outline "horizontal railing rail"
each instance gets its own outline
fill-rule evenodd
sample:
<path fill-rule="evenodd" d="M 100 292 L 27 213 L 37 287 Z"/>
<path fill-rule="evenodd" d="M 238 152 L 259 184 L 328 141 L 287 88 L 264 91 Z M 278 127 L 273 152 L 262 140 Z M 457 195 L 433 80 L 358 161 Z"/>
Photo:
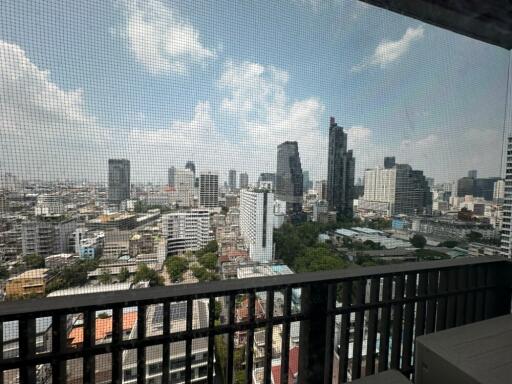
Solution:
<path fill-rule="evenodd" d="M 71 372 L 85 382 L 94 383 L 99 376 L 97 358 L 109 356 L 106 373 L 112 383 L 143 383 L 149 381 L 148 364 L 156 358 L 161 365 L 158 375 L 166 384 L 176 370 L 182 369 L 180 380 L 184 382 L 214 382 L 214 376 L 220 376 L 224 382 L 233 383 L 235 375 L 243 375 L 247 383 L 270 383 L 277 370 L 272 367 L 279 361 L 279 375 L 282 383 L 287 383 L 290 373 L 298 373 L 299 383 L 325 382 L 344 382 L 391 368 L 399 369 L 411 378 L 414 368 L 414 341 L 417 336 L 509 313 L 512 276 L 512 264 L 502 258 L 483 257 L 359 268 L 332 271 L 188 284 L 113 292 L 7 302 L 0 305 L 0 325 L 4 328 L 16 322 L 17 335 L 1 340 L 0 380 L 24 383 L 41 382 L 65 383 Z M 202 373 L 193 368 L 194 342 L 205 341 L 207 370 Z M 109 311 L 111 339 L 97 340 L 98 312 Z M 184 344 L 184 365 L 174 365 L 171 345 Z M 80 319 L 72 325 L 81 329 L 82 341 L 70 346 L 70 319 Z M 243 332 L 244 359 L 235 361 L 235 337 Z M 135 332 L 123 328 L 127 309 L 136 311 Z M 234 315 L 243 300 L 247 301 L 247 315 L 237 322 Z M 264 348 L 256 355 L 255 333 L 263 333 Z M 37 319 L 51 319 L 47 332 L 37 329 Z M 157 306 L 161 311 L 158 333 L 152 330 Z M 255 306 L 257 301 L 263 303 L 264 316 L 256 317 Z M 298 348 L 298 368 L 295 361 L 290 357 L 291 348 Z M 43 350 L 36 350 L 36 340 L 43 340 Z M 182 302 L 180 314 L 170 307 Z M 136 375 L 124 373 L 126 369 L 136 370 Z M 7 343 L 16 350 L 7 354 Z M 295 326 L 300 326 L 300 332 L 292 332 Z M 71 365 L 77 358 L 82 364 Z"/>

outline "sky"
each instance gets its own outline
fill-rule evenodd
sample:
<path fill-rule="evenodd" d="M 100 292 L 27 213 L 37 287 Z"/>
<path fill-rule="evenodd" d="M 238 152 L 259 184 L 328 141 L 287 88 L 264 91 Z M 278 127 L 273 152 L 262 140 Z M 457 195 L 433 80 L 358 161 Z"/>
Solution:
<path fill-rule="evenodd" d="M 396 156 L 397 162 L 407 163 L 439 182 L 452 181 L 465 175 L 469 169 L 477 169 L 480 176 L 498 176 L 500 171 L 510 52 L 442 29 L 353 0 L 284 0 L 191 2 L 182 0 L 32 2 L 28 0 L 3 0 L 0 9 L 0 169 L 24 178 L 48 180 L 66 179 L 106 181 L 108 158 L 129 158 L 133 182 L 165 183 L 169 166 L 184 167 L 187 160 L 194 160 L 198 171 L 218 171 L 224 180 L 230 168 L 249 173 L 250 183 L 262 172 L 275 172 L 276 146 L 287 139 L 298 141 L 303 170 L 308 170 L 313 181 L 326 178 L 329 116 L 334 116 L 347 133 L 349 147 L 355 152 L 357 177 L 361 177 L 365 168 L 382 166 L 384 156 Z"/>

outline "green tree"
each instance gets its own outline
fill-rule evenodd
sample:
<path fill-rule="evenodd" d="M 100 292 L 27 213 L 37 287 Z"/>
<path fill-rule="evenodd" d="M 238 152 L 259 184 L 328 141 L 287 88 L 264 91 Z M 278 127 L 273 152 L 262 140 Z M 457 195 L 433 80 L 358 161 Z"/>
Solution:
<path fill-rule="evenodd" d="M 111 271 L 107 269 L 108 270 L 103 270 L 99 276 L 98 277 L 98 281 L 102 284 L 108 284 L 112 283 L 112 280 Z"/>
<path fill-rule="evenodd" d="M 210 270 L 214 270 L 216 268 L 217 264 L 217 255 L 214 253 L 209 252 L 207 253 L 206 253 L 198 259 L 199 263 L 206 268 Z"/>
<path fill-rule="evenodd" d="M 32 269 L 38 268 L 42 268 L 45 266 L 45 262 L 44 257 L 36 254 L 28 254 L 23 258 L 25 264 L 26 264 L 27 268 Z"/>
<path fill-rule="evenodd" d="M 57 276 L 49 282 L 46 288 L 47 294 L 55 290 L 62 289 L 84 285 L 87 281 L 88 277 L 88 272 L 97 268 L 97 262 L 93 261 L 82 261 L 62 268 Z"/>
<path fill-rule="evenodd" d="M 8 270 L 7 267 L 2 265 L 1 267 L 0 265 L 0 280 L 3 279 L 7 279 L 9 276 L 10 275 Z"/>
<path fill-rule="evenodd" d="M 149 286 L 160 286 L 164 284 L 164 280 L 162 276 L 159 275 L 157 271 L 149 268 L 145 263 L 140 263 L 133 279 L 134 283 L 137 283 L 143 281 L 149 281 Z"/>
<path fill-rule="evenodd" d="M 129 271 L 126 267 L 122 267 L 120 270 L 118 277 L 119 281 L 121 282 L 125 282 L 129 279 L 130 275 Z"/>
<path fill-rule="evenodd" d="M 207 269 L 202 266 L 195 266 L 191 268 L 193 275 L 201 282 L 216 280 L 217 278 L 216 274 L 207 270 Z"/>
<path fill-rule="evenodd" d="M 447 240 L 439 244 L 439 247 L 442 247 L 453 248 L 459 245 L 458 241 L 454 240 Z"/>
<path fill-rule="evenodd" d="M 424 236 L 423 236 L 419 234 L 415 234 L 411 239 L 410 237 L 410 243 L 416 248 L 423 249 L 425 246 L 427 242 Z"/>
<path fill-rule="evenodd" d="M 293 268 L 298 272 L 306 272 L 330 270 L 345 268 L 347 265 L 341 258 L 335 255 L 328 249 L 324 247 L 316 247 L 314 248 L 307 248 L 304 253 L 304 254 L 297 258 Z"/>
<path fill-rule="evenodd" d="M 218 244 L 216 240 L 212 240 L 211 242 L 210 240 L 204 248 L 204 253 L 209 253 L 207 252 L 214 253 L 218 252 Z"/>
<path fill-rule="evenodd" d="M 476 242 L 480 241 L 483 237 L 482 233 L 474 231 L 470 231 L 472 232 L 468 233 L 466 237 L 467 237 L 468 241 L 472 242 Z"/>
<path fill-rule="evenodd" d="M 188 262 L 185 258 L 177 256 L 173 256 L 168 258 L 165 263 L 167 271 L 172 281 L 177 281 L 181 280 L 182 275 L 188 268 Z"/>

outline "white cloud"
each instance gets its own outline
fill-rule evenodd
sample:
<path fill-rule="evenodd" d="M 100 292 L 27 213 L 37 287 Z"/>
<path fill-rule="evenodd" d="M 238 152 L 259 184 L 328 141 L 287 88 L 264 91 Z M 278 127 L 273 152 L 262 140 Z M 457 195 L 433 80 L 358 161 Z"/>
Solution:
<path fill-rule="evenodd" d="M 147 0 L 143 1 L 129 0 L 125 3 L 126 22 L 124 26 L 123 34 L 128 41 L 129 46 L 136 59 L 145 66 L 148 71 L 155 74 L 174 72 L 179 73 L 187 73 L 191 65 L 202 64 L 215 57 L 215 52 L 205 47 L 201 41 L 199 32 L 186 20 L 182 17 L 172 8 L 157 0 Z"/>
<path fill-rule="evenodd" d="M 416 28 L 409 27 L 401 38 L 395 41 L 383 40 L 376 48 L 374 52 L 370 57 L 366 58 L 360 63 L 351 68 L 353 72 L 358 72 L 370 66 L 379 66 L 383 68 L 402 57 L 410 48 L 413 43 L 423 38 L 424 34 L 424 29 L 421 25 Z"/>
<path fill-rule="evenodd" d="M 321 101 L 313 97 L 302 100 L 289 101 L 286 95 L 286 89 L 289 79 L 287 72 L 273 66 L 267 66 L 250 62 L 237 63 L 228 61 L 218 82 L 220 89 L 228 93 L 221 101 L 221 111 L 234 118 L 238 126 L 243 134 L 240 145 L 253 154 L 255 163 L 264 165 L 262 171 L 270 171 L 275 169 L 276 148 L 278 144 L 288 140 L 298 141 L 303 169 L 311 171 L 317 175 L 325 175 L 327 139 L 326 130 L 322 132 L 321 127 L 323 123 L 327 126 L 326 122 L 321 121 L 325 108 Z"/>
<path fill-rule="evenodd" d="M 94 118 L 87 113 L 82 89 L 64 90 L 50 80 L 49 72 L 39 68 L 28 58 L 24 50 L 18 45 L 0 41 L 0 140 L 1 144 L 0 159 L 0 166 L 6 169 L 15 169 L 18 176 L 38 177 L 42 179 L 63 176 L 85 177 L 97 172 L 92 167 L 103 156 L 107 156 L 106 147 L 109 138 L 108 132 L 100 127 Z"/>

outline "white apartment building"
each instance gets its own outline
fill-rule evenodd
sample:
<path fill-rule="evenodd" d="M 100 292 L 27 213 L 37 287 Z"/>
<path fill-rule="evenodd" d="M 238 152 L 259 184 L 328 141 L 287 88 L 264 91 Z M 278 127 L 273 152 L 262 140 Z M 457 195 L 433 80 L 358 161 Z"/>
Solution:
<path fill-rule="evenodd" d="M 191 170 L 187 169 L 175 169 L 174 174 L 174 186 L 176 193 L 175 201 L 179 206 L 188 207 L 193 206 L 194 202 L 194 185 L 195 181 L 194 174 Z"/>
<path fill-rule="evenodd" d="M 64 213 L 64 207 L 61 196 L 57 195 L 49 194 L 45 194 L 38 196 L 35 208 L 35 216 L 47 216 L 60 215 Z"/>
<path fill-rule="evenodd" d="M 252 260 L 258 262 L 270 262 L 273 258 L 273 236 L 274 214 L 274 194 L 266 190 L 241 190 L 240 195 L 240 232 L 249 249 L 249 255 Z"/>
<path fill-rule="evenodd" d="M 493 196 L 493 201 L 502 203 L 505 196 L 505 180 L 499 180 L 494 183 Z"/>
<path fill-rule="evenodd" d="M 504 199 L 503 210 L 503 215 L 501 227 L 501 249 L 502 255 L 510 259 L 512 258 L 511 220 L 512 214 L 512 136 L 508 137 L 507 152 L 507 156 Z"/>
<path fill-rule="evenodd" d="M 205 173 L 200 173 L 199 188 L 200 206 L 206 208 L 214 208 L 219 206 L 219 178 L 218 174 L 210 172 Z"/>
<path fill-rule="evenodd" d="M 209 232 L 209 212 L 205 209 L 194 209 L 184 212 L 172 213 L 162 216 L 162 231 L 167 243 L 167 256 L 176 255 L 189 251 L 196 251 L 206 246 L 210 239 Z"/>

